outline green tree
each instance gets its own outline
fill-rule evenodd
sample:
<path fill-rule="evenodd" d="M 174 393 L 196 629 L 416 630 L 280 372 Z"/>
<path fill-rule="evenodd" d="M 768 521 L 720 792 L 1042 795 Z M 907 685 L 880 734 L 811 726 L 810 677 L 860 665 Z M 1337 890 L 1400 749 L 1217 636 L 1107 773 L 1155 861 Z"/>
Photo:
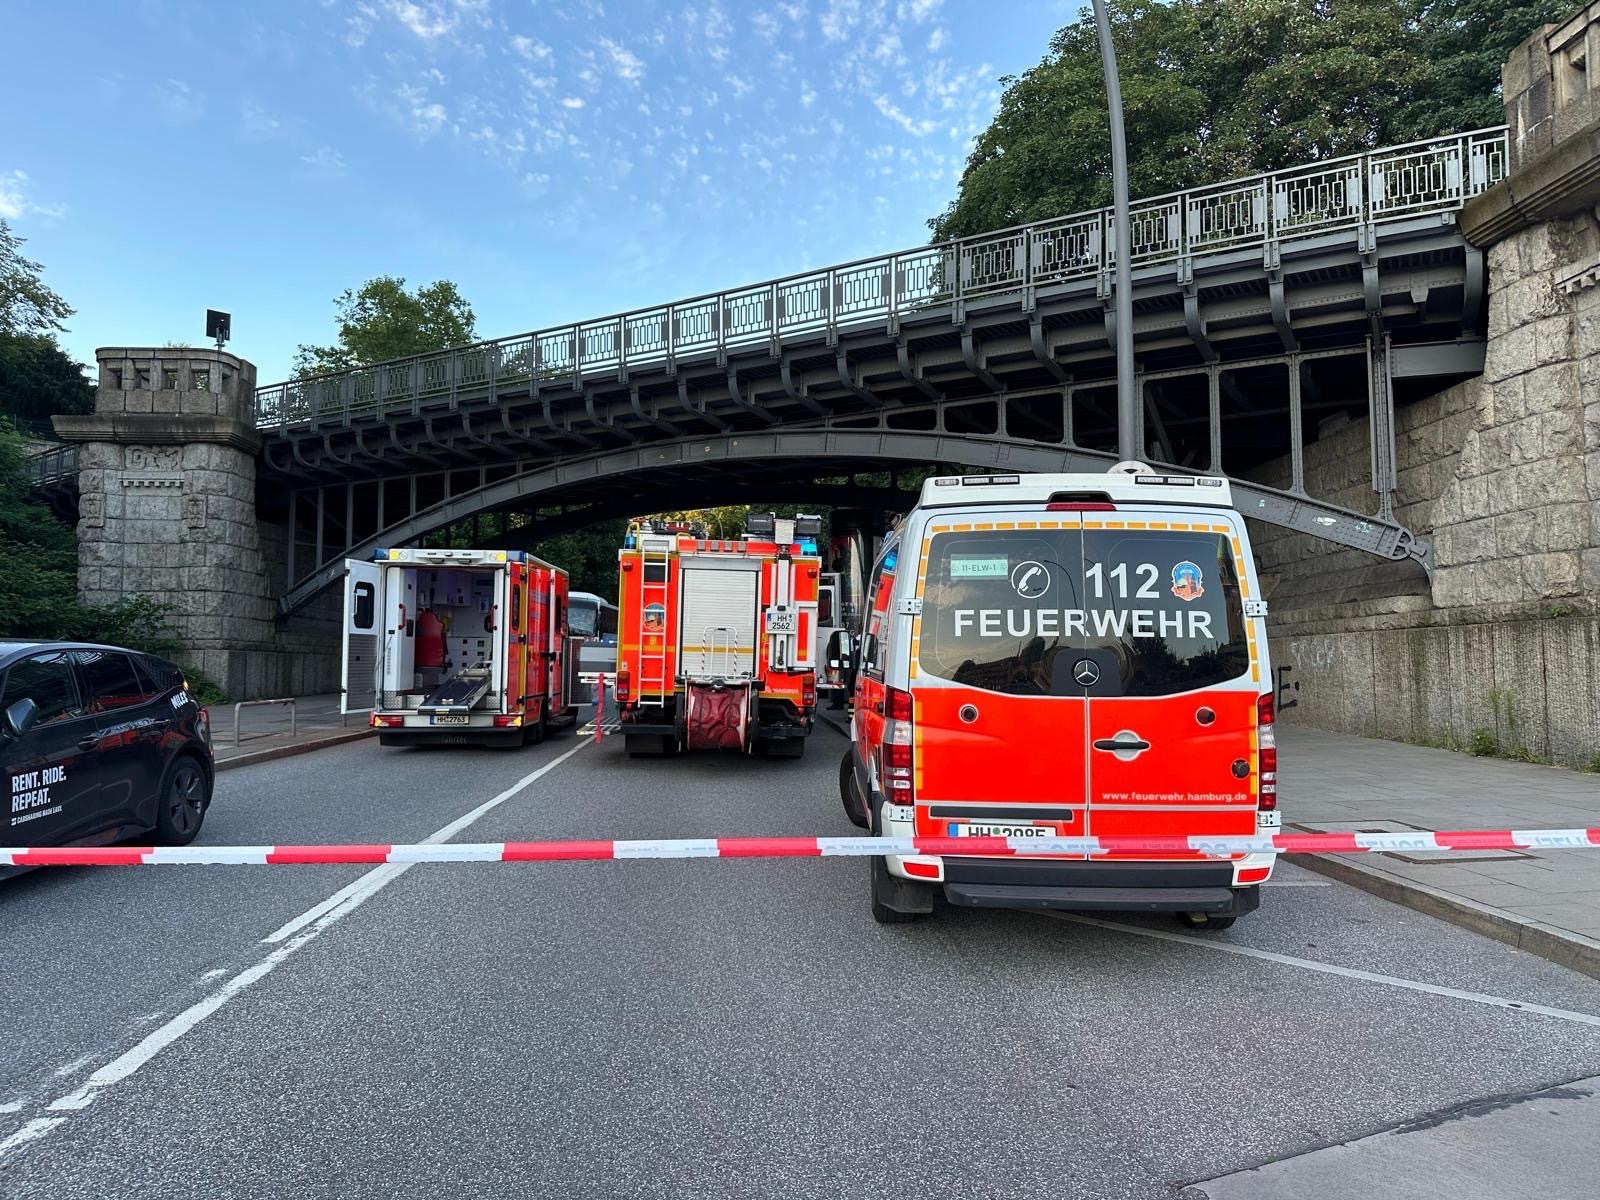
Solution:
<path fill-rule="evenodd" d="M 1567 7 L 1567 0 L 1109 0 L 1124 94 L 1131 190 L 1136 198 L 1491 124 L 1503 120 L 1498 98 L 1499 66 L 1511 48 Z M 976 141 L 952 204 L 928 224 L 938 240 L 1099 207 L 1110 201 L 1110 146 L 1101 63 L 1092 20 L 1086 13 L 1056 34 L 1044 61 L 1020 77 L 1008 77 L 995 120 Z"/>
<path fill-rule="evenodd" d="M 40 264 L 22 257 L 21 248 L 26 240 L 15 235 L 6 221 L 0 218 L 0 334 L 49 334 L 62 330 L 64 320 L 74 312 L 62 298 L 42 283 Z"/>
<path fill-rule="evenodd" d="M 437 350 L 472 342 L 476 338 L 474 313 L 453 282 L 444 279 L 408 292 L 402 277 L 384 276 L 369 280 L 356 290 L 347 289 L 333 301 L 338 311 L 338 344 L 326 347 L 301 344 L 295 359 L 297 377 L 339 370 Z"/>
<path fill-rule="evenodd" d="M 73 360 L 50 335 L 38 333 L 0 333 L 0 414 L 25 422 L 41 421 L 56 413 L 85 415 L 93 410 L 94 392 L 81 364 Z"/>

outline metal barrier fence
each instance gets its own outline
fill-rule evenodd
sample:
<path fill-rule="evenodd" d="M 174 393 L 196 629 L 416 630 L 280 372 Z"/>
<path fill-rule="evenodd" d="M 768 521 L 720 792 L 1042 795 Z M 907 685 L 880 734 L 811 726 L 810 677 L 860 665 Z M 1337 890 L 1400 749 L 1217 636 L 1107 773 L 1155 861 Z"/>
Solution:
<path fill-rule="evenodd" d="M 279 705 L 288 705 L 290 714 L 290 726 L 289 733 L 292 738 L 297 735 L 297 707 L 295 698 L 280 698 L 237 702 L 233 707 L 233 743 L 235 747 L 241 745 L 240 726 L 240 713 L 243 708 Z"/>
<path fill-rule="evenodd" d="M 1111 209 L 1102 209 L 839 265 L 658 306 L 334 374 L 262 387 L 256 393 L 256 423 L 261 428 L 346 422 L 353 417 L 417 410 L 464 389 L 527 386 L 547 380 L 575 381 L 588 372 L 667 362 L 680 354 L 770 343 L 789 335 L 911 315 L 917 311 L 1099 276 L 1114 265 Z M 1130 212 L 1134 264 L 1150 265 L 1454 210 L 1504 177 L 1508 168 L 1507 130 L 1502 126 L 1402 145 L 1142 200 Z"/>

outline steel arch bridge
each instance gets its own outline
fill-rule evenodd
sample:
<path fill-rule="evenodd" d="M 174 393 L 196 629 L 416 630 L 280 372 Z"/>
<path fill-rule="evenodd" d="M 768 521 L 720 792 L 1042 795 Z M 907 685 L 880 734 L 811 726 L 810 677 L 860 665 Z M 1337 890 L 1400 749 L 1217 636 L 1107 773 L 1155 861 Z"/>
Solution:
<path fill-rule="evenodd" d="M 910 463 L 1021 469 L 1102 469 L 1116 448 L 1111 212 L 1101 210 L 862 260 L 611 316 L 258 389 L 253 417 L 262 440 L 258 508 L 264 520 L 287 523 L 289 571 L 280 611 L 295 610 L 336 577 L 343 558 L 381 543 L 407 541 L 481 511 L 582 502 L 589 512 L 691 506 L 719 480 L 815 489 L 819 478 Z M 1173 469 L 1228 474 L 1252 517 L 1431 570 L 1431 548 L 1395 519 L 1395 406 L 1482 371 L 1485 257 L 1460 234 L 1458 209 L 1507 174 L 1507 133 L 1503 127 L 1453 135 L 1143 200 L 1131 210 L 1140 445 L 1147 460 Z M 1368 422 L 1373 512 L 1358 513 L 1307 493 L 1306 449 L 1337 418 Z M 74 470 L 67 450 L 36 462 L 37 485 L 70 507 Z M 1277 463 L 1289 486 L 1273 489 L 1250 477 Z"/>

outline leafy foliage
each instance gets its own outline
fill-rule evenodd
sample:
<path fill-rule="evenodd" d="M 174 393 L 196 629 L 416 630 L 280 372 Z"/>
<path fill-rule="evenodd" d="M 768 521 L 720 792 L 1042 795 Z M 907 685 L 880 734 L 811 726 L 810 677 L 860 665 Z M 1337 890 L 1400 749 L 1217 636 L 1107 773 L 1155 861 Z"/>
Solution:
<path fill-rule="evenodd" d="M 338 312 L 338 345 L 324 347 L 302 344 L 296 355 L 296 377 L 345 369 L 469 343 L 476 337 L 474 312 L 453 282 L 444 279 L 408 292 L 403 277 L 383 276 L 365 282 L 358 290 L 346 289 L 334 302 Z"/>
<path fill-rule="evenodd" d="M 0 333 L 0 415 L 13 417 L 19 421 L 41 421 L 53 414 L 87 414 L 93 410 L 94 393 L 81 364 L 74 361 L 47 333 Z"/>
<path fill-rule="evenodd" d="M 1109 0 L 1126 113 L 1131 192 L 1136 198 L 1490 124 L 1503 120 L 1498 95 L 1499 69 L 1508 52 L 1542 23 L 1560 18 L 1569 0 Z M 1008 77 L 996 118 L 975 143 L 953 203 L 929 223 L 936 239 L 958 237 L 1102 206 L 1110 201 L 1110 144 L 1102 70 L 1093 21 L 1086 11 L 1055 35 L 1044 61 L 1020 77 Z"/>
<path fill-rule="evenodd" d="M 20 250 L 26 240 L 15 235 L 6 221 L 0 218 L 0 334 L 49 334 L 62 330 L 64 320 L 74 312 L 59 295 L 44 285 L 40 276 L 40 264 L 24 258 Z"/>

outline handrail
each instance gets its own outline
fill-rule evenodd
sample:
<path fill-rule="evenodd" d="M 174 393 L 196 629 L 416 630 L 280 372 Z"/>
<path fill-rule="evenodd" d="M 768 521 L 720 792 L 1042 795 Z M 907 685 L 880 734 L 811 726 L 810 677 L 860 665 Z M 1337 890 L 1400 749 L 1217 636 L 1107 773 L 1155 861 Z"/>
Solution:
<path fill-rule="evenodd" d="M 411 409 L 469 387 L 524 384 L 670 360 L 680 353 L 754 344 L 868 319 L 891 318 L 934 307 L 1098 276 L 1115 263 L 1111 209 L 1103 208 L 819 268 L 657 305 L 259 388 L 255 396 L 258 428 L 347 422 L 351 415 Z M 1451 212 L 1504 177 L 1508 169 L 1507 130 L 1499 125 L 1143 198 L 1131 210 L 1134 264 L 1143 266 L 1434 213 Z"/>
<path fill-rule="evenodd" d="M 240 712 L 241 708 L 275 705 L 288 705 L 290 712 L 290 737 L 297 736 L 297 713 L 296 700 L 292 698 L 280 698 L 237 702 L 233 707 L 234 718 L 233 727 L 233 743 L 235 747 L 240 746 Z"/>
<path fill-rule="evenodd" d="M 25 476 L 31 486 L 41 487 L 76 474 L 79 468 L 80 444 L 68 443 L 29 455 L 24 461 Z"/>

